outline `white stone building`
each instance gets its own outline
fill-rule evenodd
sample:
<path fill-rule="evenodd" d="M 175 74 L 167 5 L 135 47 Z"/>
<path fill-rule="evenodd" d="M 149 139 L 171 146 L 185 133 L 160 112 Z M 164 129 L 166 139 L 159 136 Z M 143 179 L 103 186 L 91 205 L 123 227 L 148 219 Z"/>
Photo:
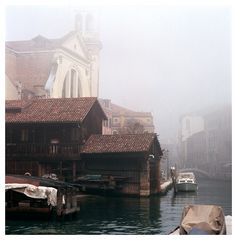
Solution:
<path fill-rule="evenodd" d="M 7 79 L 6 90 L 6 99 L 14 99 L 17 97 L 11 92 L 13 91 L 11 85 L 16 88 L 19 85 L 21 85 L 21 98 L 44 97 L 56 98 L 81 97 L 98 97 L 99 93 L 99 57 L 102 46 L 96 29 L 93 24 L 93 17 L 88 14 L 78 15 L 75 22 L 75 30 L 70 32 L 60 39 L 48 39 L 40 35 L 30 40 L 22 41 L 6 42 L 6 75 Z"/>

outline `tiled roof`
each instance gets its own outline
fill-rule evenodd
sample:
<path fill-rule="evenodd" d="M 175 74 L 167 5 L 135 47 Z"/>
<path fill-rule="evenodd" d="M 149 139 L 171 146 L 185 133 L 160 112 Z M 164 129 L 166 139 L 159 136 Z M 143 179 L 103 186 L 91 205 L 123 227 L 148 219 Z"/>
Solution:
<path fill-rule="evenodd" d="M 30 40 L 18 41 L 10 41 L 6 42 L 6 47 L 7 47 L 16 51 L 19 52 L 37 51 L 44 50 L 53 50 L 59 46 L 61 42 L 60 39 L 48 39 L 40 35 Z"/>
<path fill-rule="evenodd" d="M 29 104 L 29 101 L 21 100 L 8 100 L 7 102 L 6 100 L 5 107 L 7 109 L 21 109 L 25 107 L 25 106 Z"/>
<path fill-rule="evenodd" d="M 54 50 L 62 45 L 63 41 L 64 41 L 72 35 L 76 33 L 73 31 L 70 32 L 61 38 L 55 39 L 49 39 L 40 35 L 39 35 L 34 38 L 30 40 L 16 41 L 10 41 L 6 42 L 6 47 L 7 47 L 18 52 L 38 51 Z"/>
<path fill-rule="evenodd" d="M 91 97 L 83 97 L 81 98 L 66 98 L 44 99 L 37 99 L 31 100 L 27 102 L 20 101 L 6 101 L 6 110 L 10 109 L 14 109 L 14 106 L 19 109 L 21 106 L 21 112 L 10 112 L 6 111 L 6 115 L 5 115 L 7 123 L 14 123 L 47 122 L 82 122 L 92 107 L 97 101 L 97 98 Z M 101 112 L 103 117 L 106 118 L 106 117 L 101 107 Z"/>
<path fill-rule="evenodd" d="M 112 153 L 133 152 L 144 152 L 148 151 L 153 141 L 156 137 L 156 134 L 152 133 L 145 133 L 143 134 L 137 134 L 105 135 L 91 135 L 83 147 L 81 154 L 82 153 L 92 154 L 97 153 Z"/>
<path fill-rule="evenodd" d="M 124 115 L 134 117 L 150 117 L 152 116 L 150 112 L 137 112 L 120 106 L 115 104 L 111 103 L 111 106 L 112 112 L 114 116 L 117 115 Z"/>

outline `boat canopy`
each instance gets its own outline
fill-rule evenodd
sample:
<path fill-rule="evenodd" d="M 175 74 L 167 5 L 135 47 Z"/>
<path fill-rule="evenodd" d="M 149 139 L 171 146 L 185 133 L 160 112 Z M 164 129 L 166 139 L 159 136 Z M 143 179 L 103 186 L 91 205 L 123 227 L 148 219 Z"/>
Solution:
<path fill-rule="evenodd" d="M 5 184 L 5 191 L 12 190 L 23 194 L 31 198 L 40 199 L 47 199 L 48 206 L 49 205 L 56 206 L 57 204 L 57 189 L 52 187 L 39 186 L 35 186 L 31 184 L 26 184 L 13 183 L 9 184 Z"/>
<path fill-rule="evenodd" d="M 194 173 L 190 172 L 186 172 L 184 173 L 180 173 L 178 174 L 178 178 L 195 178 L 195 177 Z"/>
<path fill-rule="evenodd" d="M 183 210 L 180 226 L 180 231 L 179 231 L 181 235 L 186 234 L 193 235 L 214 234 L 223 235 L 221 234 L 226 234 L 226 227 L 225 218 L 223 210 L 220 206 L 214 205 L 187 205 Z"/>

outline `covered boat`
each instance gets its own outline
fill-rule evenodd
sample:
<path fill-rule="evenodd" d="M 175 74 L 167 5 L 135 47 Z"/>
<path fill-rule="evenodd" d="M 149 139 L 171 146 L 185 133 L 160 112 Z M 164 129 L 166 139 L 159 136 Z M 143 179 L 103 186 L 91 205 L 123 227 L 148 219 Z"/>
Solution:
<path fill-rule="evenodd" d="M 197 191 L 198 188 L 195 176 L 193 172 L 187 172 L 183 173 L 179 173 L 176 180 L 176 191 L 179 192 L 193 192 Z"/>
<path fill-rule="evenodd" d="M 80 210 L 78 198 L 78 189 L 74 187 L 67 183 L 55 180 L 37 177 L 28 176 L 22 175 L 7 175 L 5 183 L 5 201 L 6 217 L 9 218 L 40 218 L 63 217 L 67 215 L 76 213 Z"/>
<path fill-rule="evenodd" d="M 181 219 L 180 224 L 175 230 L 170 233 L 170 235 L 223 235 L 232 233 L 232 216 L 225 216 L 222 207 L 215 205 L 188 205 L 184 207 Z"/>

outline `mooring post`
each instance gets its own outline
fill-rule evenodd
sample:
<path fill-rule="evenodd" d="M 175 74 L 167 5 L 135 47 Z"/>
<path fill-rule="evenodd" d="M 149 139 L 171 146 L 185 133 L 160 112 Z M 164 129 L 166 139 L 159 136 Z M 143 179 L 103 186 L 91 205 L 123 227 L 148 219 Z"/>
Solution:
<path fill-rule="evenodd" d="M 170 170 L 170 172 L 172 180 L 174 190 L 175 194 L 177 192 L 176 185 L 176 168 L 175 167 L 171 167 Z"/>

